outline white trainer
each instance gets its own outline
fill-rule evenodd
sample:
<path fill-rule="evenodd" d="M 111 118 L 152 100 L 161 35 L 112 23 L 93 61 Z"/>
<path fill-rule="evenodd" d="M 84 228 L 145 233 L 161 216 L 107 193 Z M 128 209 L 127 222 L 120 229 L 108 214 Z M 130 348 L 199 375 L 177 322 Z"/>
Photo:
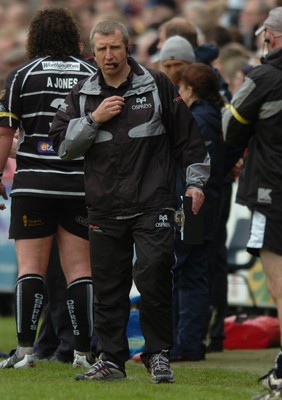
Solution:
<path fill-rule="evenodd" d="M 35 358 L 34 354 L 26 354 L 21 357 L 17 356 L 16 352 L 14 352 L 10 357 L 0 362 L 0 369 L 3 368 L 33 368 L 35 365 Z"/>
<path fill-rule="evenodd" d="M 92 353 L 84 353 L 74 350 L 74 360 L 72 365 L 74 369 L 80 368 L 84 368 L 89 369 L 95 361 L 95 360 L 91 354 Z"/>
<path fill-rule="evenodd" d="M 282 387 L 282 380 L 281 378 L 277 378 L 275 373 L 275 369 L 272 369 L 266 374 L 260 378 L 259 377 L 259 381 L 264 388 L 270 390 L 274 390 L 278 389 Z"/>

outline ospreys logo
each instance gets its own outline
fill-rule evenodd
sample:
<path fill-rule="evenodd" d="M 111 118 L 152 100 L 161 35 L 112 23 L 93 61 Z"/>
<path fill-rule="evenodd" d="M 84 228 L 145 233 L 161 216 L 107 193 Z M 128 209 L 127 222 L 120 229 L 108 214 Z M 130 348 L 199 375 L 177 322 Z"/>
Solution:
<path fill-rule="evenodd" d="M 138 110 L 143 109 L 152 108 L 152 104 L 151 103 L 147 103 L 147 99 L 146 96 L 142 96 L 144 97 L 137 97 L 136 100 L 136 105 L 134 105 L 132 106 L 132 110 Z"/>
<path fill-rule="evenodd" d="M 168 220 L 168 215 L 166 214 L 160 214 L 159 216 L 159 220 L 160 221 L 156 222 L 155 226 L 158 228 L 167 228 L 171 227 L 170 221 L 169 223 Z"/>
<path fill-rule="evenodd" d="M 141 98 L 137 98 L 136 101 L 137 105 L 138 103 L 142 105 L 144 101 L 145 103 L 146 101 L 146 97 L 145 96 Z"/>

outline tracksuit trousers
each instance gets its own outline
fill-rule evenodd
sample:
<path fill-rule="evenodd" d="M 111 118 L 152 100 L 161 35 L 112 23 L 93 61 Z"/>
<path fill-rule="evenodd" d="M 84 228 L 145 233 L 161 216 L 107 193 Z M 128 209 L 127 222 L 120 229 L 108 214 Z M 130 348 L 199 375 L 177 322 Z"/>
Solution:
<path fill-rule="evenodd" d="M 91 259 L 94 287 L 94 328 L 98 338 L 97 353 L 104 353 L 107 360 L 115 362 L 123 369 L 125 363 L 129 358 L 129 350 L 126 332 L 130 311 L 130 301 L 129 296 L 133 278 L 140 295 L 140 322 L 143 335 L 145 339 L 145 346 L 142 358 L 144 364 L 148 366 L 148 359 L 151 354 L 171 349 L 173 344 L 172 323 L 172 268 L 175 262 L 174 249 L 174 212 L 169 210 L 142 214 L 131 218 L 121 219 L 113 219 L 102 217 L 97 218 L 89 217 L 89 232 Z M 136 263 L 132 264 L 135 245 Z"/>

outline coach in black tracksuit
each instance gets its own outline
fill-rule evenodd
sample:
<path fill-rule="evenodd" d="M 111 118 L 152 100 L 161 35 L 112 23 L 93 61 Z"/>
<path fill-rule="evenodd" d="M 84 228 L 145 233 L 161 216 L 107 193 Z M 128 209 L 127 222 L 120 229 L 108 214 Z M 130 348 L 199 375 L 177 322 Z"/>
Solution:
<path fill-rule="evenodd" d="M 92 35 L 96 63 L 100 67 L 99 72 L 73 88 L 54 118 L 50 133 L 55 149 L 62 158 L 68 160 L 84 154 L 86 201 L 88 208 L 91 255 L 94 280 L 95 327 L 97 331 L 100 362 L 80 379 L 117 379 L 125 376 L 124 365 L 129 357 L 126 329 L 130 307 L 129 294 L 132 283 L 132 267 L 133 245 L 135 243 L 137 259 L 133 269 L 134 280 L 141 295 L 140 308 L 140 317 L 145 343 L 142 359 L 152 376 L 154 382 L 174 380 L 168 361 L 168 350 L 172 348 L 171 299 L 172 283 L 171 268 L 175 262 L 174 251 L 174 210 L 176 206 L 175 179 L 175 160 L 181 165 L 186 185 L 186 194 L 193 198 L 193 211 L 197 213 L 204 199 L 203 188 L 209 176 L 209 157 L 194 119 L 169 80 L 162 73 L 145 69 L 127 55 L 128 33 L 122 24 L 108 21 L 97 25 Z M 153 361 L 164 363 L 158 371 L 154 370 Z M 112 378 L 104 378 L 108 372 Z"/>

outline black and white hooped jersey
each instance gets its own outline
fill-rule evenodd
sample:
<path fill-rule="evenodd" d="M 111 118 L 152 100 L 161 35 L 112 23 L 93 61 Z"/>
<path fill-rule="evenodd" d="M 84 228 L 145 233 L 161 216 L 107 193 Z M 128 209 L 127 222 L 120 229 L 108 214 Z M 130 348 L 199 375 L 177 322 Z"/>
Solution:
<path fill-rule="evenodd" d="M 72 87 L 95 73 L 96 69 L 92 63 L 76 57 L 69 57 L 66 61 L 54 60 L 50 56 L 32 59 L 12 72 L 7 78 L 0 96 L 0 127 L 11 127 L 19 130 L 19 137 L 16 160 L 17 164 L 11 192 L 11 196 L 75 197 L 84 197 L 83 157 L 71 161 L 62 161 L 57 155 L 53 148 L 52 143 L 48 137 L 48 133 L 55 113 Z"/>

